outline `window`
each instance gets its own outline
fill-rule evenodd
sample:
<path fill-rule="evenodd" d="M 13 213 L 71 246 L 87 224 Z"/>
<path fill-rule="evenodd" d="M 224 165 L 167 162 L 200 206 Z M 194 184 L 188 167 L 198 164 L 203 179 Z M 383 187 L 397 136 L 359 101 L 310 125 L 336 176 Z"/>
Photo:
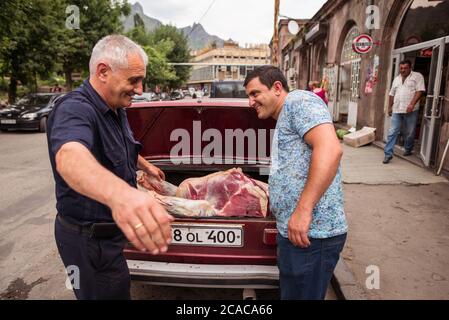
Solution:
<path fill-rule="evenodd" d="M 357 26 L 353 26 L 348 32 L 345 38 L 342 49 L 339 76 L 339 113 L 346 116 L 348 113 L 350 103 L 357 103 L 359 98 L 360 76 L 360 56 L 353 50 L 352 45 L 354 40 L 360 33 Z M 343 121 L 344 119 L 338 119 Z"/>
<path fill-rule="evenodd" d="M 246 67 L 244 66 L 240 66 L 240 76 L 245 77 L 246 77 Z"/>
<path fill-rule="evenodd" d="M 350 29 L 350 30 L 347 35 L 344 42 L 343 47 L 341 58 L 341 63 L 353 60 L 359 58 L 359 55 L 353 50 L 352 45 L 355 38 L 360 34 L 358 28 L 355 26 Z"/>

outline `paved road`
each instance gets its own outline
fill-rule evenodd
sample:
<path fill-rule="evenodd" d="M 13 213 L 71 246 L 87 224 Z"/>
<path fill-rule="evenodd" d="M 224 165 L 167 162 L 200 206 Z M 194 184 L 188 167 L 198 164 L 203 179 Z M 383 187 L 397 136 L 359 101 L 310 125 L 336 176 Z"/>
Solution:
<path fill-rule="evenodd" d="M 73 293 L 65 288 L 65 274 L 53 238 L 53 225 L 55 214 L 54 184 L 48 158 L 45 134 L 30 132 L 1 132 L 0 137 L 0 290 L 0 299 L 74 299 Z M 205 289 L 189 288 L 176 288 L 145 285 L 141 283 L 132 283 L 132 295 L 134 299 L 242 299 L 242 290 Z M 257 290 L 258 298 L 265 299 L 277 299 L 278 294 L 277 290 Z"/>

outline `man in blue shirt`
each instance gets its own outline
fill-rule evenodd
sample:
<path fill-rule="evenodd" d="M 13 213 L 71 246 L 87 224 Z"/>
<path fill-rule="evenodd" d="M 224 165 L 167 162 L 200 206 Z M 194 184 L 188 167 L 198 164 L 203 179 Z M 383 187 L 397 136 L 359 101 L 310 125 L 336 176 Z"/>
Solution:
<path fill-rule="evenodd" d="M 250 106 L 256 110 L 259 119 L 273 118 L 277 120 L 276 129 L 272 142 L 270 175 L 269 180 L 270 211 L 275 215 L 279 234 L 277 238 L 281 299 L 324 299 L 328 286 L 346 239 L 347 227 L 345 216 L 341 180 L 340 160 L 342 155 L 342 149 L 334 129 L 331 117 L 323 101 L 312 92 L 296 90 L 289 93 L 286 79 L 278 68 L 271 66 L 262 66 L 247 75 L 244 83 Z"/>
<path fill-rule="evenodd" d="M 141 145 L 133 138 L 123 107 L 131 105 L 131 97 L 135 94 L 142 94 L 142 81 L 146 73 L 147 56 L 142 48 L 124 36 L 112 35 L 101 39 L 93 49 L 89 66 L 90 76 L 79 88 L 69 93 L 58 101 L 49 117 L 47 135 L 49 154 L 55 180 L 58 215 L 55 224 L 55 238 L 61 258 L 73 281 L 72 285 L 77 299 L 130 299 L 130 283 L 129 272 L 123 250 L 127 238 L 138 249 L 156 254 L 166 251 L 171 239 L 171 222 L 173 218 L 149 194 L 136 190 L 136 169 L 141 169 L 153 176 L 164 179 L 163 172 L 138 155 Z"/>

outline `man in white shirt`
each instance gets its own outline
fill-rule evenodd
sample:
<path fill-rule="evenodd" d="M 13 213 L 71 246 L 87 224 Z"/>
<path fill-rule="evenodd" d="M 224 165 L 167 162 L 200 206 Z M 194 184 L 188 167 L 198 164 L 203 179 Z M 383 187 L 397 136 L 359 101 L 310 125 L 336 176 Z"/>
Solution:
<path fill-rule="evenodd" d="M 394 79 L 389 96 L 389 103 L 388 114 L 392 116 L 391 125 L 384 150 L 385 156 L 383 163 L 387 165 L 393 157 L 393 150 L 399 133 L 403 124 L 405 128 L 405 143 L 404 147 L 405 151 L 403 155 L 407 156 L 412 154 L 414 142 L 416 124 L 419 113 L 419 101 L 422 95 L 425 91 L 425 85 L 423 76 L 420 73 L 412 71 L 411 63 L 408 59 L 400 62 L 400 75 Z"/>

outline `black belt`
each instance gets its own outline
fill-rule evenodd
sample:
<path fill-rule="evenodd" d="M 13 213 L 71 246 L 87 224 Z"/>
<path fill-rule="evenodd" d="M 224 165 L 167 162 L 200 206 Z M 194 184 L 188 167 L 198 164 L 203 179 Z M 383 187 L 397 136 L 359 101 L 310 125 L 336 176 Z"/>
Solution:
<path fill-rule="evenodd" d="M 87 225 L 80 225 L 69 222 L 65 219 L 58 213 L 57 218 L 60 224 L 65 227 L 80 234 L 83 234 L 96 239 L 107 239 L 115 237 L 123 234 L 119 227 L 114 223 L 94 223 Z"/>

